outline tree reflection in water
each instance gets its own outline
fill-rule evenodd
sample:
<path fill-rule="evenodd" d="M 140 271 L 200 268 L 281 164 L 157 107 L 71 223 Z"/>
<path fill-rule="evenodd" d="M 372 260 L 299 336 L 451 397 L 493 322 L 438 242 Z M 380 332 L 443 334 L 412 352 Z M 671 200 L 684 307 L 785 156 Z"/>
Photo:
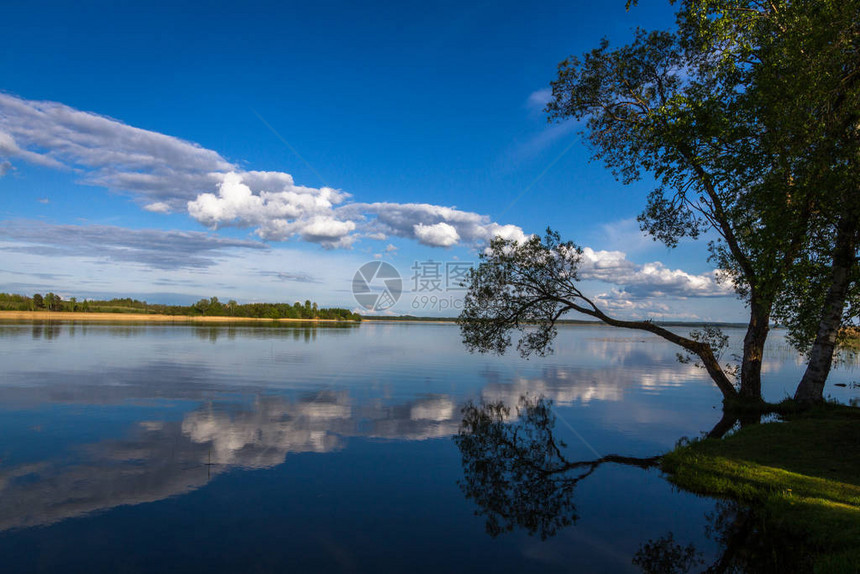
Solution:
<path fill-rule="evenodd" d="M 659 465 L 660 456 L 644 458 L 610 455 L 587 461 L 568 461 L 561 450 L 567 446 L 554 437 L 555 416 L 549 399 L 522 396 L 514 408 L 499 402 L 480 404 L 466 403 L 459 432 L 454 439 L 461 453 L 464 477 L 459 484 L 466 497 L 478 505 L 477 515 L 485 517 L 487 533 L 494 537 L 519 527 L 546 540 L 578 519 L 573 495 L 576 485 L 605 463 L 618 463 L 647 469 Z M 714 513 L 708 515 L 707 536 L 720 544 L 719 554 L 708 567 L 701 552 L 692 544 L 684 545 L 678 542 L 672 532 L 642 544 L 631 561 L 643 572 L 649 574 L 680 574 L 693 571 L 712 573 L 773 573 L 810 571 L 811 565 L 809 549 L 798 536 L 788 534 L 769 521 L 765 510 L 731 501 L 720 501 Z M 739 421 L 735 416 L 725 416 L 708 436 L 721 436 Z"/>
<path fill-rule="evenodd" d="M 720 552 L 710 565 L 701 571 L 708 574 L 732 574 L 751 573 L 772 574 L 812 572 L 813 552 L 799 535 L 786 532 L 770 520 L 764 509 L 742 504 L 731 500 L 723 500 L 717 504 L 715 512 L 707 515 L 708 523 L 707 536 L 719 543 Z M 692 544 L 685 547 L 675 542 L 673 533 L 669 533 L 657 540 L 651 540 L 641 546 L 632 562 L 646 574 L 689 573 L 694 566 L 705 564 L 701 554 Z"/>
<path fill-rule="evenodd" d="M 461 453 L 464 475 L 460 485 L 466 497 L 475 501 L 479 508 L 477 514 L 486 517 L 486 531 L 492 536 L 512 531 L 516 526 L 546 539 L 577 520 L 573 494 L 576 484 L 591 474 L 603 463 L 618 463 L 646 468 L 657 466 L 660 457 L 639 458 L 610 455 L 587 461 L 568 462 L 560 449 L 567 446 L 554 438 L 555 417 L 551 410 L 551 400 L 522 396 L 514 410 L 500 402 L 477 405 L 468 402 L 463 409 L 463 419 L 458 433 L 454 439 Z"/>

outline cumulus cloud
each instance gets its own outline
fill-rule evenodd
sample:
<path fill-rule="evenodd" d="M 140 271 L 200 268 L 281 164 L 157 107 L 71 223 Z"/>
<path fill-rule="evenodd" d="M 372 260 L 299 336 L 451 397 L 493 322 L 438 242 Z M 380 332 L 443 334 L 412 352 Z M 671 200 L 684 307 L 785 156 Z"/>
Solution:
<path fill-rule="evenodd" d="M 624 289 L 618 292 L 620 298 L 632 303 L 631 299 L 650 297 L 672 296 L 677 297 L 718 297 L 734 295 L 730 286 L 718 281 L 718 271 L 696 275 L 677 269 L 670 269 L 660 262 L 651 262 L 644 264 L 636 264 L 628 260 L 625 253 L 620 251 L 597 251 L 585 246 L 582 253 L 579 275 L 582 280 L 596 280 L 620 286 Z"/>
<path fill-rule="evenodd" d="M 200 223 L 214 229 L 226 226 L 253 228 L 260 238 L 274 242 L 295 238 L 332 248 L 349 246 L 360 236 L 384 241 L 390 235 L 412 239 L 431 246 L 447 247 L 461 243 L 474 244 L 487 241 L 497 233 L 516 238 L 525 237 L 520 227 L 492 222 L 487 216 L 429 204 L 351 203 L 349 194 L 328 187 L 316 188 L 297 185 L 290 174 L 279 172 L 245 171 L 216 152 L 182 139 L 128 125 L 106 116 L 80 111 L 60 103 L 24 100 L 7 94 L 0 94 L 0 171 L 9 171 L 12 161 L 20 160 L 79 173 L 82 182 L 133 195 L 147 211 L 161 213 L 185 211 Z"/>
<path fill-rule="evenodd" d="M 455 227 L 445 222 L 440 222 L 432 225 L 425 225 L 420 223 L 413 226 L 413 230 L 415 235 L 422 244 L 433 246 L 438 246 L 449 247 L 455 244 L 459 241 L 460 237 Z"/>
<path fill-rule="evenodd" d="M 267 172 L 229 173 L 224 175 L 216 193 L 203 193 L 187 204 L 189 215 L 208 226 L 231 225 L 245 227 L 252 226 L 257 228 L 257 234 L 264 239 L 281 241 L 296 235 L 307 241 L 320 243 L 328 247 L 345 246 L 352 242 L 349 236 L 356 228 L 355 222 L 334 217 L 333 207 L 344 201 L 349 195 L 327 187 L 319 189 L 295 185 L 290 174 Z M 263 189 L 256 193 L 250 185 Z"/>
<path fill-rule="evenodd" d="M 497 235 L 522 242 L 528 236 L 516 225 L 501 225 L 491 221 L 488 216 L 460 210 L 455 208 L 421 203 L 402 204 L 385 202 L 377 203 L 355 203 L 343 206 L 336 211 L 343 216 L 363 220 L 365 228 L 382 235 L 401 237 L 416 240 L 430 246 L 448 247 L 455 244 L 466 243 L 472 245 L 485 243 Z"/>

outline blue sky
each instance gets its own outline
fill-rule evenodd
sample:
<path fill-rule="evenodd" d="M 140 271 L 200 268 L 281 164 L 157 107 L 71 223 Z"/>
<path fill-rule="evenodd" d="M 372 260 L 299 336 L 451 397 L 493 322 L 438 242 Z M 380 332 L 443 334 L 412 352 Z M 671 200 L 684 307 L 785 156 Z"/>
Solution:
<path fill-rule="evenodd" d="M 325 306 L 358 307 L 351 293 L 353 275 L 364 262 L 382 258 L 402 274 L 406 291 L 391 312 L 452 316 L 461 293 L 415 289 L 414 262 L 470 262 L 492 234 L 518 237 L 552 227 L 586 248 L 587 289 L 618 316 L 721 320 L 740 320 L 744 307 L 714 280 L 702 241 L 670 250 L 641 236 L 635 221 L 650 188 L 649 181 L 622 187 L 600 163 L 591 161 L 574 124 L 548 124 L 542 110 L 559 60 L 592 49 L 604 35 L 616 44 L 628 41 L 635 27 L 669 28 L 674 20 L 669 2 L 646 2 L 628 12 L 619 2 L 545 2 L 537 6 L 519 2 L 348 2 L 223 4 L 94 2 L 84 4 L 28 2 L 5 6 L 0 34 L 0 291 L 26 293 L 51 291 L 81 298 L 130 294 L 155 302 L 189 302 L 208 295 L 247 301 L 314 300 Z"/>

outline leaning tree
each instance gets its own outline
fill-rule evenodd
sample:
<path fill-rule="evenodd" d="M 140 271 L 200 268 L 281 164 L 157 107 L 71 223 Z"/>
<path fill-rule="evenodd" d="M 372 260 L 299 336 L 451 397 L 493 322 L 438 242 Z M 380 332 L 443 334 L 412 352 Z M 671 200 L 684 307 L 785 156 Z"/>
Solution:
<path fill-rule="evenodd" d="M 583 292 L 579 284 L 579 270 L 583 251 L 571 242 L 562 242 L 558 233 L 548 230 L 544 238 L 533 236 L 523 242 L 496 238 L 480 256 L 480 264 L 470 272 L 463 310 L 458 319 L 463 341 L 470 351 L 504 353 L 512 344 L 512 333 L 518 331 L 522 334 L 516 346 L 523 356 L 534 354 L 543 355 L 552 351 L 552 343 L 557 333 L 557 322 L 567 313 L 572 311 L 601 321 L 612 326 L 648 331 L 680 346 L 699 360 L 728 402 L 737 401 L 739 395 L 719 358 L 720 344 L 698 333 L 687 338 L 651 321 L 630 321 L 610 316 Z"/>

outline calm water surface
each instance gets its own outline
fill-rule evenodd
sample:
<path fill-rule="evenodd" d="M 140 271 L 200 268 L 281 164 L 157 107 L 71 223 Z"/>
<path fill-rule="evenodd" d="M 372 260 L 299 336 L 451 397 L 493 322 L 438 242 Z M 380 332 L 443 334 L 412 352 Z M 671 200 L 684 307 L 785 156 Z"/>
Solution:
<path fill-rule="evenodd" d="M 590 460 L 609 453 L 646 457 L 668 450 L 683 436 L 696 437 L 718 421 L 720 396 L 700 369 L 675 361 L 676 348 L 651 335 L 597 327 L 562 327 L 553 357 L 530 359 L 470 355 L 460 346 L 457 327 L 443 324 L 365 324 L 340 328 L 57 324 L 6 324 L 0 324 L 0 556 L 3 572 L 390 572 L 638 572 L 631 560 L 644 543 L 673 532 L 676 541 L 695 544 L 706 561 L 720 550 L 705 533 L 716 502 L 673 490 L 657 470 L 605 464 L 577 483 L 560 511 L 572 521 L 550 532 L 511 521 L 510 531 L 492 536 L 486 530 L 492 514 L 467 493 L 466 461 L 453 437 L 459 431 L 464 405 L 500 402 L 513 407 L 525 396 L 552 400 L 553 435 L 567 461 Z M 775 332 L 766 357 L 766 399 L 777 400 L 791 393 L 803 366 Z M 857 369 L 849 365 L 834 372 L 828 392 L 843 402 L 857 398 Z"/>

